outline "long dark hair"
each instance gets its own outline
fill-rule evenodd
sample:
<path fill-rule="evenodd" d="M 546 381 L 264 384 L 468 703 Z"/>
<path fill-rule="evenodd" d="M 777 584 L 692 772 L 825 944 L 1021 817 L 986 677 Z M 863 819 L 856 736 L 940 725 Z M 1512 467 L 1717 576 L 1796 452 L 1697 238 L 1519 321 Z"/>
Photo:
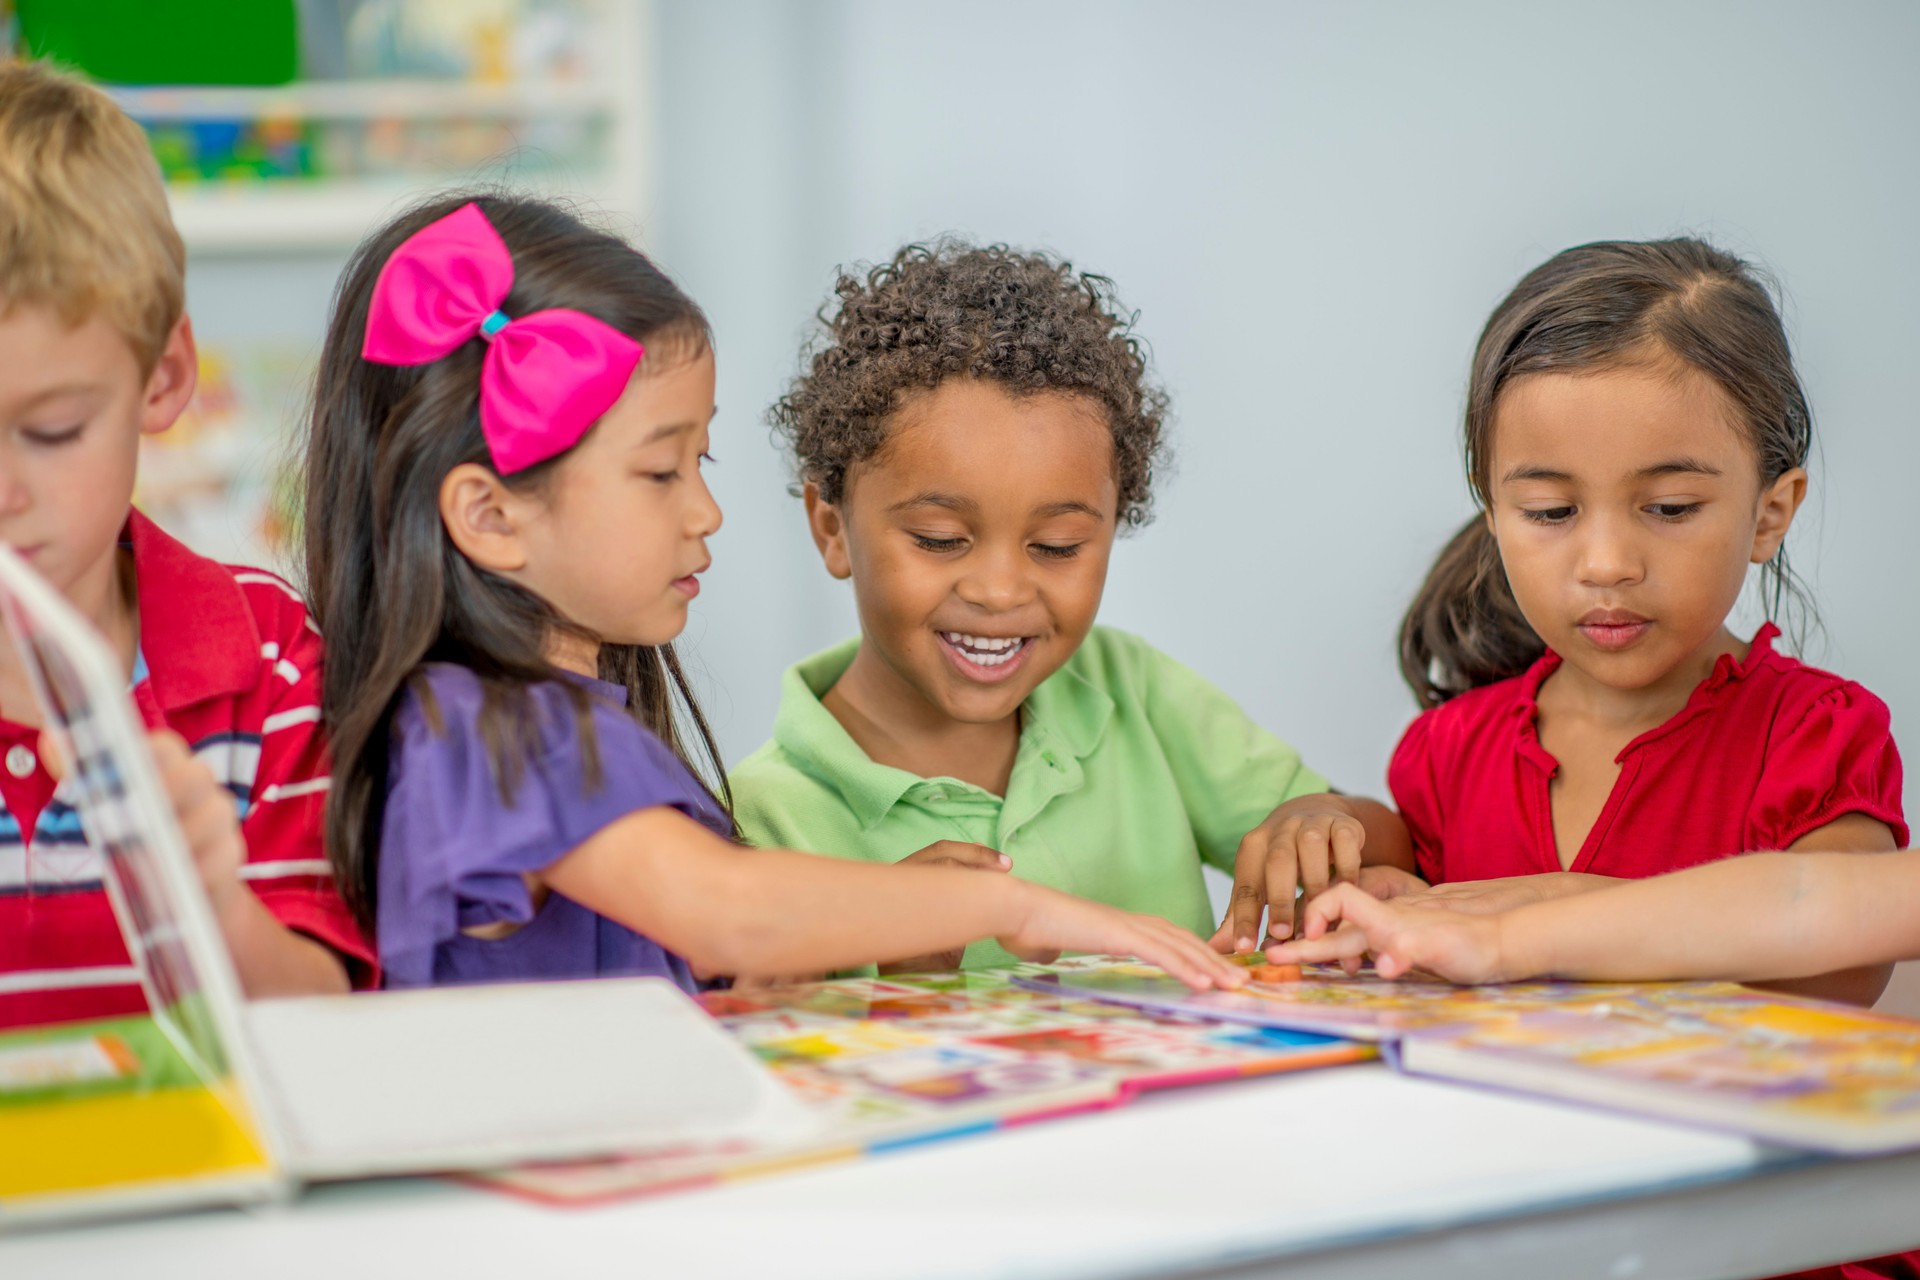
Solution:
<path fill-rule="evenodd" d="M 1475 347 L 1465 412 L 1464 453 L 1468 480 L 1482 512 L 1490 504 L 1492 435 L 1497 398 L 1512 380 L 1529 374 L 1599 368 L 1636 360 L 1649 343 L 1711 378 L 1732 399 L 1756 453 L 1763 487 L 1808 460 L 1813 420 L 1793 364 L 1787 336 L 1767 285 L 1748 263 L 1697 238 L 1647 242 L 1600 242 L 1567 249 L 1526 275 L 1494 310 Z M 1545 645 L 1524 618 L 1513 594 L 1484 513 L 1467 522 L 1442 551 L 1401 622 L 1400 671 L 1423 707 L 1432 707 L 1467 690 L 1521 674 L 1544 653 Z M 1806 604 L 1782 547 L 1763 567 L 1760 596 L 1770 619 L 1791 600 Z"/>
<path fill-rule="evenodd" d="M 326 639 L 321 704 L 333 751 L 332 783 L 326 808 L 326 844 L 342 893 L 363 926 L 373 928 L 392 713 L 410 683 L 422 693 L 430 723 L 440 723 L 420 670 L 428 662 L 453 662 L 474 671 L 484 686 L 479 725 L 502 796 L 507 800 L 534 744 L 527 686 L 560 678 L 545 654 L 554 631 L 576 629 L 533 593 L 471 565 L 446 535 L 437 506 L 440 481 L 459 463 L 493 465 L 478 420 L 478 387 L 484 344 L 478 337 L 438 361 L 410 368 L 375 364 L 360 357 L 372 287 L 381 267 L 405 238 L 470 201 L 478 204 L 512 253 L 516 280 L 502 308 L 512 316 L 560 306 L 590 314 L 645 344 L 648 362 L 707 350 L 712 339 L 704 314 L 665 274 L 624 242 L 543 201 L 482 194 L 458 194 L 434 199 L 396 217 L 357 248 L 337 288 L 313 390 L 304 475 L 304 561 L 311 614 Z M 714 741 L 672 647 L 600 645 L 599 675 L 627 689 L 629 712 L 689 763 L 676 702 L 702 746 L 708 786 L 727 792 Z M 585 692 L 565 680 L 592 786 L 600 765 Z M 558 457 L 502 479 L 517 491 L 536 490 L 550 478 Z"/>

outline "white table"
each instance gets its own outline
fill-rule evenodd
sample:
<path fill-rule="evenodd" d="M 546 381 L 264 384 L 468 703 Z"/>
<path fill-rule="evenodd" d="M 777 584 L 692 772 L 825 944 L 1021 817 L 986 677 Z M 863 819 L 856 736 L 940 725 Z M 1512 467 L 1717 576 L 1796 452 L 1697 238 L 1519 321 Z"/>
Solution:
<path fill-rule="evenodd" d="M 8 1280 L 262 1280 L 511 1277 L 521 1280 L 599 1280 L 603 1277 L 749 1276 L 759 1280 L 847 1277 L 1374 1276 L 1659 1279 L 1756 1274 L 1920 1244 L 1920 1155 L 1864 1162 L 1813 1162 L 1730 1137 L 1393 1075 L 1367 1065 L 1165 1094 L 1122 1109 L 717 1188 L 587 1209 L 553 1210 L 430 1179 L 313 1188 L 293 1206 L 245 1214 L 231 1211 L 57 1231 L 0 1241 L 0 1276 Z"/>

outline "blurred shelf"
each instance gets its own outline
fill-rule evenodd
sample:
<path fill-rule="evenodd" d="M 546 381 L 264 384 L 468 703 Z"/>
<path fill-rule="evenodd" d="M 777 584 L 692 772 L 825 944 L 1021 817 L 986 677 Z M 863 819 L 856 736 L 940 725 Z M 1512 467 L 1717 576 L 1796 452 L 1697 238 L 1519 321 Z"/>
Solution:
<path fill-rule="evenodd" d="M 594 117 L 611 114 L 621 109 L 621 97 L 608 87 L 590 83 L 491 85 L 420 80 L 370 80 L 362 81 L 311 81 L 270 88 L 187 87 L 113 87 L 108 91 L 127 114 L 144 121 L 290 119 L 315 120 L 404 119 L 517 119 Z"/>
<path fill-rule="evenodd" d="M 462 184 L 458 174 L 439 181 L 292 179 L 239 183 L 173 184 L 167 188 L 174 219 L 189 252 L 203 255 L 240 255 L 336 251 L 350 248 L 391 214 L 432 191 Z M 594 183 L 547 181 L 532 177 L 509 181 L 513 189 L 566 195 L 592 202 L 620 202 L 610 178 Z M 499 184 L 500 178 L 483 175 L 474 180 L 479 185 Z"/>
<path fill-rule="evenodd" d="M 291 179 L 240 184 L 171 185 L 168 190 L 175 222 L 189 251 L 246 253 L 294 250 L 316 251 L 351 246 L 420 188 L 402 183 Z"/>

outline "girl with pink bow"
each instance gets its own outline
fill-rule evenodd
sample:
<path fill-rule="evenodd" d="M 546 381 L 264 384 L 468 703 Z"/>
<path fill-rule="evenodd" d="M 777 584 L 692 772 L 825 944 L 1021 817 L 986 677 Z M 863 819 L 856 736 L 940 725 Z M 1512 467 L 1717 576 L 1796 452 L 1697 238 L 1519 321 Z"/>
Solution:
<path fill-rule="evenodd" d="M 328 641 L 322 705 L 335 756 L 326 820 L 328 849 L 347 900 L 376 938 L 390 986 L 651 973 L 692 989 L 696 972 L 763 976 L 825 970 L 942 950 L 988 936 L 1027 956 L 1067 949 L 1137 953 L 1198 987 L 1237 985 L 1241 975 L 1195 937 L 1155 917 L 1124 913 L 1007 877 L 940 865 L 876 866 L 735 844 L 714 744 L 673 651 L 722 516 L 702 477 L 714 412 L 715 360 L 702 311 L 641 253 L 544 202 L 490 197 L 442 199 L 402 215 L 359 247 L 340 284 L 317 376 L 308 445 L 305 558 L 313 615 Z M 693 742 L 712 786 L 692 765 Z"/>

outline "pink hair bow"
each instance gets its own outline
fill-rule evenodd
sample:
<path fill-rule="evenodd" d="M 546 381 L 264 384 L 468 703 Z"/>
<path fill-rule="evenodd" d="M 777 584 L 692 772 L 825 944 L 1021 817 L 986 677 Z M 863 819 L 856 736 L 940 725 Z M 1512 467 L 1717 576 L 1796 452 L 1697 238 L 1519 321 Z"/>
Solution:
<path fill-rule="evenodd" d="M 362 354 L 369 362 L 410 367 L 440 359 L 477 335 L 488 342 L 480 379 L 479 414 L 482 431 L 497 471 L 508 475 L 567 451 L 619 399 L 644 351 L 641 344 L 598 319 L 571 309 L 547 309 L 511 319 L 499 308 L 515 282 L 511 253 L 481 209 L 471 202 L 410 235 L 385 262 L 374 285 Z"/>

